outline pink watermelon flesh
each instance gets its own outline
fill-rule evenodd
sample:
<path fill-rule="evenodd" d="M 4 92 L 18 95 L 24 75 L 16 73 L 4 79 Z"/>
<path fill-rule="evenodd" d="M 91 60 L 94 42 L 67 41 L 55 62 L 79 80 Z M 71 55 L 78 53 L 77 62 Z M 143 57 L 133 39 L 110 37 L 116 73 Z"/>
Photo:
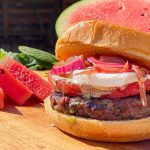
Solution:
<path fill-rule="evenodd" d="M 72 12 L 68 19 L 70 19 L 68 21 L 70 25 L 76 24 L 78 22 L 85 20 L 90 20 L 97 19 L 112 23 L 121 25 L 133 28 L 146 32 L 150 32 L 150 1 L 146 0 L 101 0 L 93 0 L 93 3 L 88 4 L 88 3 L 80 7 Z"/>
<path fill-rule="evenodd" d="M 31 90 L 30 90 L 18 80 L 8 71 L 5 69 L 1 67 L 0 68 L 0 86 L 9 97 L 15 102 L 20 105 L 24 104 L 32 95 L 33 94 Z"/>
<path fill-rule="evenodd" d="M 43 100 L 49 96 L 51 89 L 49 83 L 47 82 L 31 70 L 30 70 L 21 64 L 11 58 L 7 56 L 5 57 L 1 60 L 0 64 L 6 69 L 16 78 L 23 83 L 26 87 L 30 89 L 36 97 L 43 101 Z"/>

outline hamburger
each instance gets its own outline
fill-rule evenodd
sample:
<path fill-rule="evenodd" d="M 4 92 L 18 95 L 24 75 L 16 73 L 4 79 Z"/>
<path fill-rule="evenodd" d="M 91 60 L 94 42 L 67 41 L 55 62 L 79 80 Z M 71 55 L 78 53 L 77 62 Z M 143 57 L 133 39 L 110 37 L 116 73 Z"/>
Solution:
<path fill-rule="evenodd" d="M 150 93 L 149 95 L 150 87 L 150 34 L 124 27 L 107 23 L 100 21 L 94 20 L 92 21 L 84 21 L 77 24 L 68 29 L 57 41 L 55 50 L 56 58 L 60 61 L 49 71 L 49 81 L 52 85 L 52 89 L 50 95 L 50 99 L 45 100 L 45 107 L 47 112 L 50 116 L 53 123 L 61 130 L 78 137 L 91 140 L 113 142 L 127 142 L 138 141 L 150 138 Z"/>

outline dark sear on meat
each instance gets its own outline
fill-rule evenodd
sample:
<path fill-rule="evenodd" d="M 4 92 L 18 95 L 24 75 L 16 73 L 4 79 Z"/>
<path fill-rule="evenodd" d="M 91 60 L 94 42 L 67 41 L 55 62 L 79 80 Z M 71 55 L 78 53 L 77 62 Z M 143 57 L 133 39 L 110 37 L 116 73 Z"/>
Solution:
<path fill-rule="evenodd" d="M 143 106 L 140 99 L 140 96 L 128 97 L 127 98 L 111 100 L 112 99 L 102 99 L 94 98 L 87 99 L 80 97 L 72 97 L 65 95 L 63 95 L 59 92 L 53 91 L 50 96 L 50 100 L 51 102 L 52 108 L 60 112 L 61 112 L 82 117 L 91 118 L 99 120 L 124 120 L 139 119 L 143 118 L 148 117 L 150 116 L 150 96 L 148 93 L 147 96 L 148 102 L 148 106 L 146 107 Z"/>

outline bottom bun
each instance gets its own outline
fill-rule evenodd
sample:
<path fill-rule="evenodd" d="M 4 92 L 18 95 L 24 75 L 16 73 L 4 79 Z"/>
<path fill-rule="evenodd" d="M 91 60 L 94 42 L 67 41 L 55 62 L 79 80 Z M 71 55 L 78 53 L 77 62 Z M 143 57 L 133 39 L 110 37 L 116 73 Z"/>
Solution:
<path fill-rule="evenodd" d="M 51 118 L 53 123 L 61 130 L 66 132 L 77 137 L 96 141 L 115 142 L 130 142 L 143 140 L 148 139 L 150 139 L 150 117 L 142 119 L 137 120 L 117 121 L 102 121 L 93 119 L 85 118 L 64 114 L 56 111 L 51 108 L 50 100 L 46 98 L 45 103 L 45 107 L 46 111 Z"/>

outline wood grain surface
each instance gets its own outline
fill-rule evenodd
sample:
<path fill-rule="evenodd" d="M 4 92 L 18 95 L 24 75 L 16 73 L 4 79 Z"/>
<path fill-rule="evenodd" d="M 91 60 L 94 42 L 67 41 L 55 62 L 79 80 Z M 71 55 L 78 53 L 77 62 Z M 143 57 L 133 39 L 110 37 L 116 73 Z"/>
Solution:
<path fill-rule="evenodd" d="M 55 127 L 54 127 L 46 113 L 43 106 L 43 103 L 40 103 L 34 99 L 32 99 L 28 102 L 27 102 L 25 106 L 14 106 L 16 105 L 8 101 L 7 103 L 4 110 L 0 112 L 0 150 L 18 150 L 33 150 L 86 150 L 139 150 L 150 150 L 150 140 L 140 142 L 130 143 L 107 143 L 95 142 L 81 139 L 77 138 L 74 137 L 62 132 Z M 39 74 L 43 76 L 44 72 Z"/>

